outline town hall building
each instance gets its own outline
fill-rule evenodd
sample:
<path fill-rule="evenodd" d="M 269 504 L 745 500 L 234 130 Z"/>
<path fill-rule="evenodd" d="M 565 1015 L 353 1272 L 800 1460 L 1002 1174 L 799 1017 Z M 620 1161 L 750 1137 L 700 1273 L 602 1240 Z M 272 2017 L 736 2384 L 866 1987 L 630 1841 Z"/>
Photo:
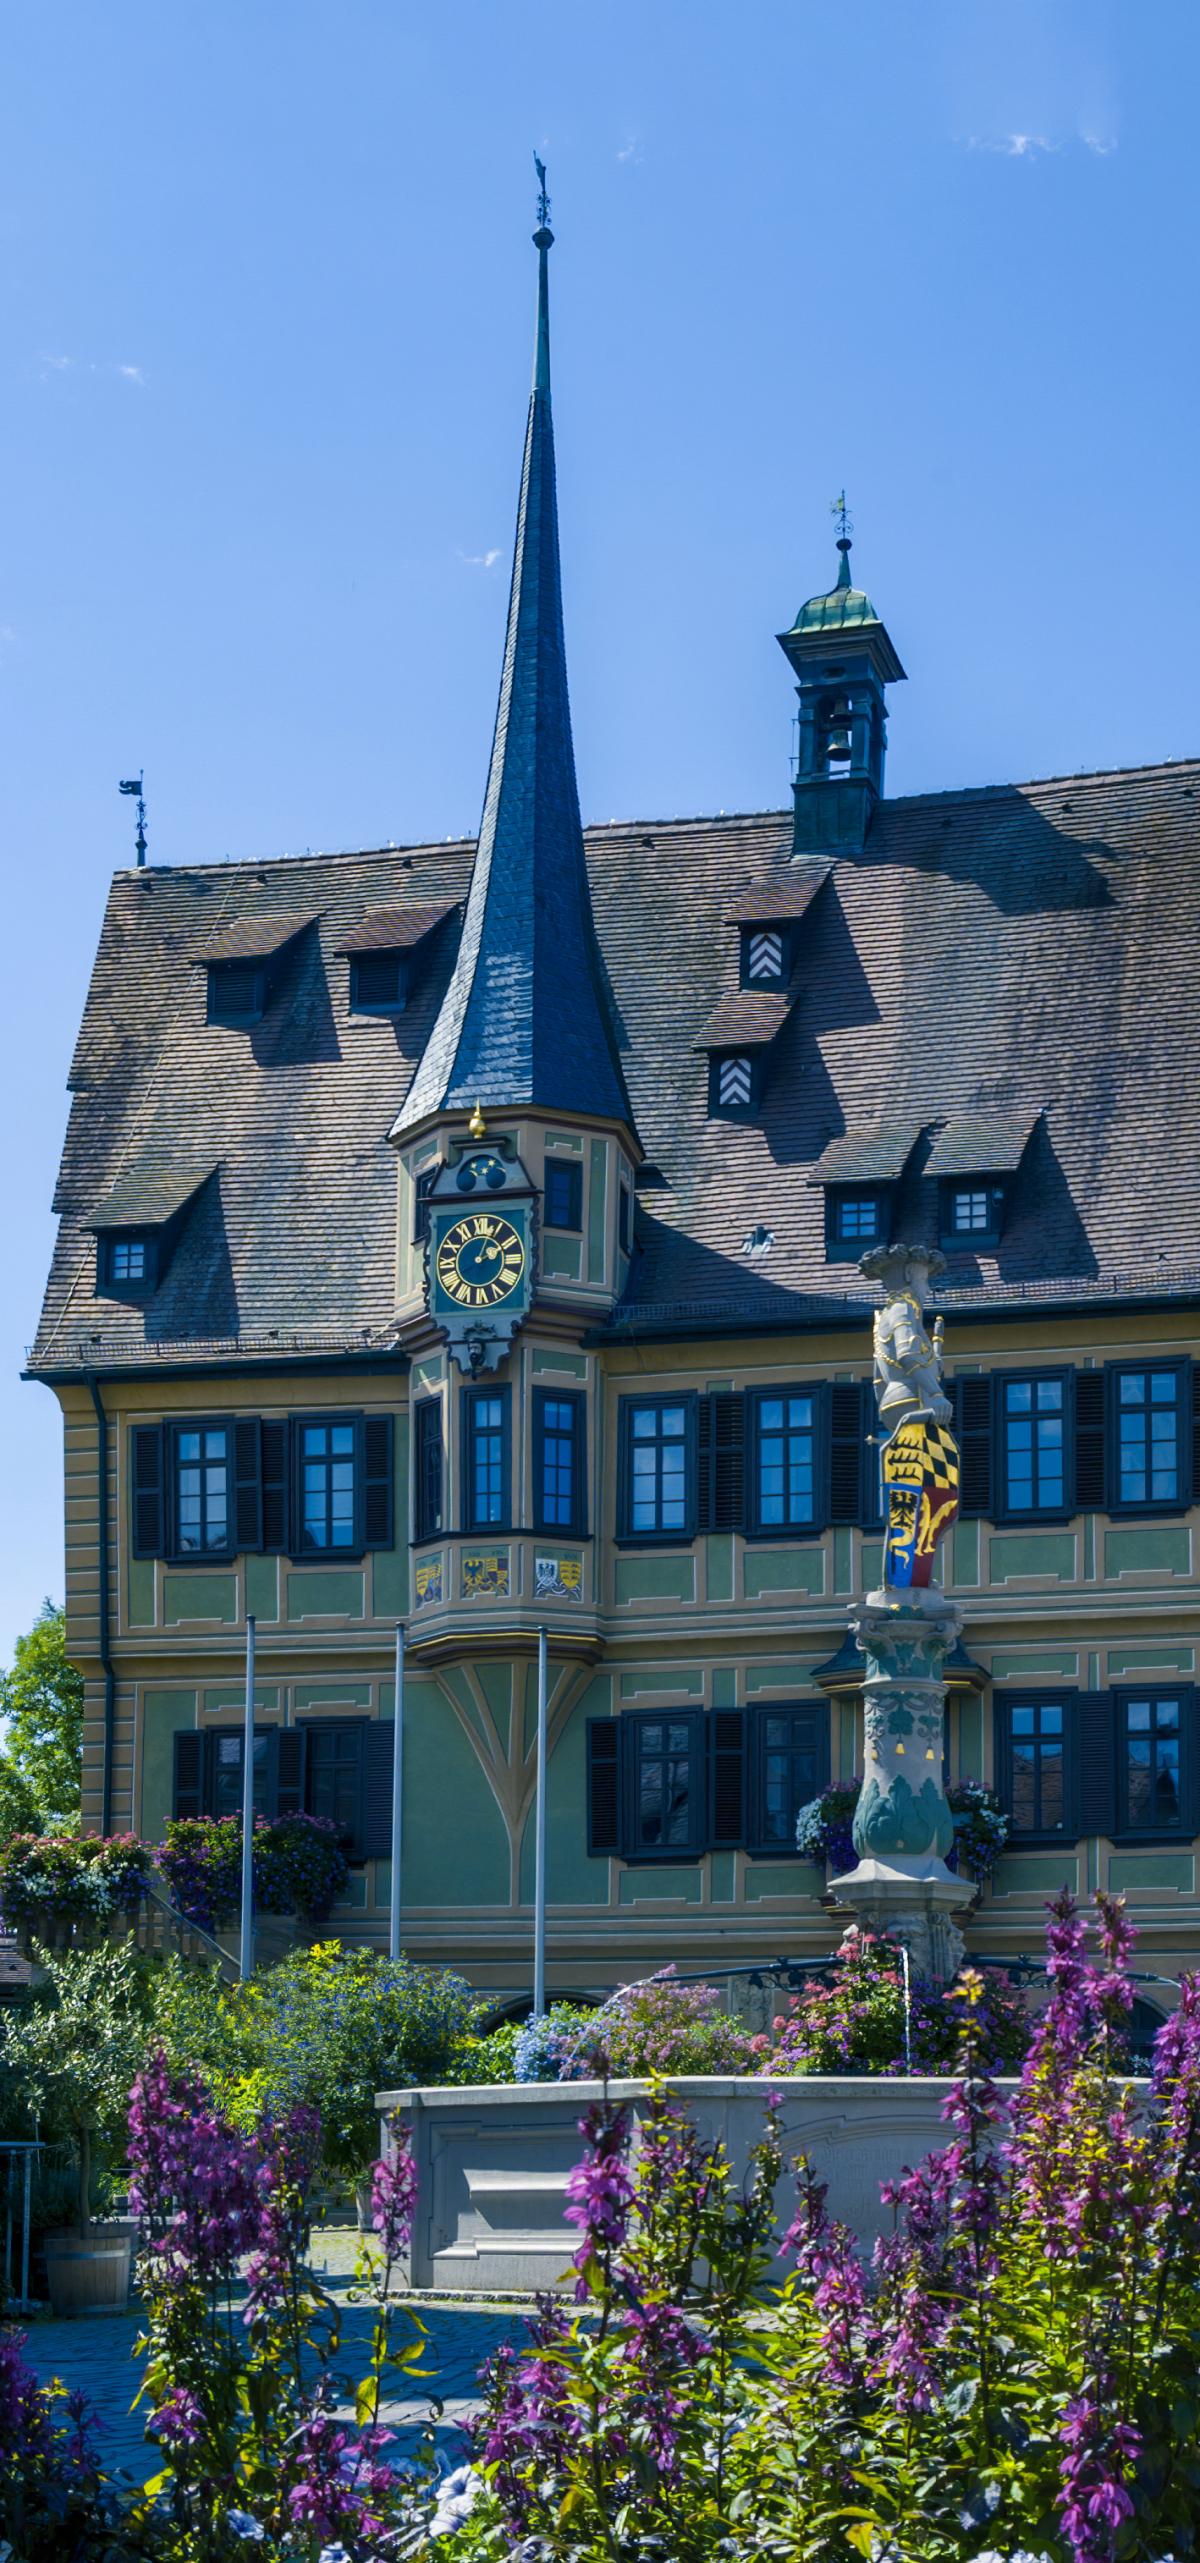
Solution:
<path fill-rule="evenodd" d="M 580 827 L 560 590 L 543 221 L 534 367 L 494 746 L 479 841 L 116 873 L 73 1064 L 54 1263 L 29 1371 L 59 1398 L 65 1426 L 67 1643 L 86 1676 L 85 1824 L 159 1838 L 172 1814 L 239 1810 L 246 1615 L 257 1624 L 256 1803 L 331 1816 L 351 1857 L 342 1938 L 386 1942 L 396 1622 L 405 1624 L 403 1942 L 414 1959 L 454 1963 L 502 2004 L 530 1990 L 537 1631 L 549 1644 L 548 1987 L 583 1994 L 672 1961 L 689 1970 L 827 1952 L 838 1934 L 821 1871 L 794 1849 L 797 1808 L 861 1763 L 861 1660 L 846 1630 L 853 1597 L 879 1581 L 881 1535 L 864 1254 L 890 1238 L 936 1246 L 963 1490 L 944 1570 L 966 1628 L 948 1667 L 947 1774 L 992 1782 L 1010 1815 L 1010 1842 L 965 1932 L 979 1960 L 1040 1947 L 1044 1899 L 1063 1883 L 1128 1893 L 1145 1970 L 1171 1976 L 1200 1956 L 1196 1538 L 1200 1520 L 1200 969 L 1200 761 L 888 799 L 885 719 L 906 670 L 840 539 L 834 578 L 779 635 L 800 709 L 791 805 L 739 816 Z M 1109 654 L 1131 630 L 1128 599 L 1115 599 Z"/>

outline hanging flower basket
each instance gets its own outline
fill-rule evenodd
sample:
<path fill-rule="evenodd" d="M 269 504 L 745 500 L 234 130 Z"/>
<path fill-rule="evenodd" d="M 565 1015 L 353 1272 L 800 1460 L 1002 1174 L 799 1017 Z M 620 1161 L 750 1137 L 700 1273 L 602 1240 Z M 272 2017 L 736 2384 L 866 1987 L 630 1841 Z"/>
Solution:
<path fill-rule="evenodd" d="M 947 1858 L 947 1866 L 973 1881 L 978 1891 L 986 1882 L 1008 1839 L 1009 1819 L 992 1790 L 970 1778 L 947 1787 L 946 1796 L 954 1822 L 954 1841 Z M 796 1823 L 796 1849 L 823 1864 L 833 1878 L 844 1874 L 857 1864 L 851 1833 L 862 1780 L 856 1776 L 836 1783 L 801 1809 Z"/>

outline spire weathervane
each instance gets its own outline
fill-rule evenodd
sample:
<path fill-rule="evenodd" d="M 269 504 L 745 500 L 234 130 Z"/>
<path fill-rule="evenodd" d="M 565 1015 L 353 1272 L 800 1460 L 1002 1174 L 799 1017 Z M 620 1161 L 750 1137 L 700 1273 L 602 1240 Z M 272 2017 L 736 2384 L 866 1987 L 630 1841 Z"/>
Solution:
<path fill-rule="evenodd" d="M 538 231 L 545 231 L 549 230 L 550 204 L 546 183 L 546 166 L 535 150 L 534 157 L 539 186 L 538 209 Z"/>
<path fill-rule="evenodd" d="M 853 531 L 853 521 L 850 515 L 844 487 L 835 499 L 830 501 L 830 509 L 838 523 L 838 547 L 849 546 Z"/>
<path fill-rule="evenodd" d="M 145 828 L 146 810 L 144 795 L 144 776 L 140 771 L 137 779 L 120 780 L 118 788 L 122 796 L 136 797 L 137 827 L 135 842 L 137 867 L 142 868 L 145 864 L 147 845 Z"/>

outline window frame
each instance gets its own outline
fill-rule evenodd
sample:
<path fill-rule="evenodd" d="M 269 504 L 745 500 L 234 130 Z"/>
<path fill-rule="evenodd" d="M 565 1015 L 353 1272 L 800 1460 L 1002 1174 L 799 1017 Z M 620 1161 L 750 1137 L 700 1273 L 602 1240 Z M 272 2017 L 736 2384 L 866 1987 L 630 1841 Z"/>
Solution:
<path fill-rule="evenodd" d="M 991 1517 L 998 1524 L 1016 1523 L 1029 1524 L 1064 1522 L 1074 1518 L 1078 1510 L 1075 1486 L 1075 1431 L 1074 1368 L 1052 1365 L 996 1371 L 992 1374 L 993 1483 Z M 1059 1505 L 1024 1507 L 1011 1503 L 1008 1484 L 1007 1391 L 1011 1384 L 1029 1384 L 1035 1393 L 1031 1414 L 1036 1419 L 1036 1389 L 1042 1382 L 1057 1382 L 1062 1388 L 1063 1497 Z"/>
<path fill-rule="evenodd" d="M 446 1488 L 446 1451 L 442 1396 L 433 1394 L 413 1400 L 413 1540 L 415 1545 L 439 1539 L 445 1535 Z M 425 1500 L 428 1453 L 423 1446 L 427 1439 L 436 1445 L 438 1494 L 436 1523 L 430 1521 Z"/>
<path fill-rule="evenodd" d="M 818 1794 L 829 1785 L 831 1769 L 832 1703 L 818 1694 L 808 1699 L 752 1704 L 748 1711 L 748 1777 L 744 1847 L 752 1857 L 804 1861 L 812 1856 L 797 1849 L 794 1822 L 790 1840 L 783 1842 L 767 1835 L 765 1817 L 766 1756 L 769 1750 L 766 1739 L 768 1720 L 783 1717 L 793 1721 L 812 1720 L 815 1732 L 816 1780 L 814 1794 Z M 791 1745 L 789 1753 L 800 1749 Z"/>
<path fill-rule="evenodd" d="M 691 1706 L 622 1712 L 621 1791 L 620 1828 L 623 1847 L 618 1856 L 629 1866 L 694 1865 L 707 1851 L 709 1823 L 708 1743 L 704 1709 Z M 638 1839 L 638 1803 L 643 1754 L 639 1740 L 644 1730 L 653 1726 L 686 1725 L 691 1739 L 687 1749 L 694 1771 L 694 1784 L 689 1780 L 689 1839 L 687 1845 L 645 1846 Z"/>
<path fill-rule="evenodd" d="M 792 961 L 793 926 L 790 920 L 775 918 L 740 924 L 739 983 L 741 989 L 775 991 L 786 989 L 791 975 Z M 781 951 L 780 970 L 767 976 L 751 974 L 751 955 L 755 938 L 764 934 L 778 937 Z"/>
<path fill-rule="evenodd" d="M 764 1070 L 762 1048 L 750 1049 L 734 1044 L 709 1055 L 708 1104 L 708 1117 L 734 1122 L 746 1121 L 757 1116 L 761 1099 Z M 729 1102 L 722 1099 L 720 1090 L 722 1070 L 734 1060 L 745 1060 L 749 1075 L 749 1092 L 745 1101 Z"/>
<path fill-rule="evenodd" d="M 577 1539 L 587 1537 L 586 1472 L 587 1400 L 584 1390 L 534 1386 L 532 1400 L 533 1525 L 536 1532 L 551 1537 Z M 545 1409 L 551 1403 L 569 1406 L 573 1416 L 571 1462 L 570 1521 L 565 1524 L 546 1520 L 544 1506 L 544 1458 L 546 1435 Z"/>
<path fill-rule="evenodd" d="M 268 967 L 265 961 L 243 960 L 207 962 L 206 1022 L 211 1026 L 241 1029 L 253 1028 L 264 1016 L 269 996 Z M 254 998 L 250 1007 L 232 1008 L 217 1002 L 221 988 L 230 985 L 225 973 L 249 972 L 253 980 Z"/>
<path fill-rule="evenodd" d="M 307 1716 L 298 1721 L 305 1738 L 303 1781 L 304 1813 L 319 1820 L 320 1811 L 313 1806 L 314 1765 L 319 1758 L 322 1740 L 334 1734 L 353 1737 L 357 1764 L 357 1803 L 354 1821 L 349 1833 L 340 1832 L 337 1839 L 351 1865 L 361 1865 L 366 1856 L 360 1847 L 363 1839 L 366 1789 L 366 1738 L 370 1722 L 365 1717 Z"/>
<path fill-rule="evenodd" d="M 1175 1684 L 1157 1682 L 1143 1685 L 1127 1683 L 1113 1686 L 1115 1773 L 1115 1840 L 1136 1843 L 1189 1843 L 1193 1838 L 1193 1760 L 1194 1686 L 1185 1680 Z M 1174 1701 L 1179 1705 L 1179 1792 L 1180 1810 L 1179 1823 L 1170 1826 L 1134 1824 L 1129 1817 L 1127 1712 L 1130 1707 L 1147 1701 L 1153 1708 L 1161 1701 Z"/>
<path fill-rule="evenodd" d="M 993 1248 L 1001 1242 L 1006 1218 L 1008 1186 L 1005 1180 L 983 1174 L 975 1173 L 939 1178 L 939 1242 L 942 1247 L 951 1250 L 976 1247 Z M 989 1200 L 989 1220 L 984 1228 L 959 1228 L 953 1217 L 955 1196 L 962 1192 L 985 1192 Z"/>
<path fill-rule="evenodd" d="M 1081 1836 L 1078 1806 L 1078 1745 L 1075 1711 L 1078 1694 L 1075 1687 L 1048 1685 L 1035 1689 L 993 1690 L 993 1704 L 997 1717 L 997 1793 L 1010 1822 L 1007 1848 L 1058 1846 L 1077 1843 Z M 1013 1810 L 1013 1742 L 1012 1717 L 1015 1710 L 1058 1707 L 1062 1714 L 1063 1823 L 1059 1828 L 1017 1828 Z"/>
<path fill-rule="evenodd" d="M 545 1156 L 542 1204 L 542 1227 L 560 1234 L 583 1235 L 583 1168 L 582 1159 L 559 1154 L 550 1148 Z M 565 1218 L 557 1218 L 551 1211 L 551 1174 L 558 1180 L 566 1179 L 569 1191 L 568 1210 L 571 1215 Z"/>
<path fill-rule="evenodd" d="M 97 1269 L 94 1295 L 129 1302 L 140 1302 L 149 1297 L 157 1287 L 159 1256 L 159 1230 L 146 1226 L 103 1230 L 97 1232 Z M 117 1277 L 112 1268 L 117 1250 L 140 1244 L 143 1250 L 143 1273 L 136 1277 Z"/>
<path fill-rule="evenodd" d="M 829 1491 L 830 1416 L 826 1382 L 795 1380 L 785 1383 L 751 1388 L 747 1393 L 748 1495 L 745 1511 L 747 1540 L 793 1542 L 822 1537 L 828 1525 Z M 762 1432 L 761 1406 L 768 1399 L 786 1399 L 799 1394 L 813 1398 L 813 1518 L 811 1523 L 762 1524 L 760 1514 L 761 1500 L 760 1463 Z"/>
<path fill-rule="evenodd" d="M 332 1409 L 297 1412 L 289 1416 L 291 1480 L 290 1485 L 291 1509 L 288 1556 L 293 1563 L 338 1565 L 361 1562 L 365 1554 L 365 1442 L 363 1414 L 353 1411 Z M 310 1546 L 304 1540 L 304 1428 L 313 1427 L 351 1427 L 353 1434 L 353 1536 L 351 1544 L 334 1548 Z"/>
<path fill-rule="evenodd" d="M 698 1527 L 698 1393 L 689 1390 L 674 1394 L 620 1396 L 618 1403 L 618 1485 L 616 1546 L 632 1548 L 686 1548 L 692 1546 Z M 685 1492 L 685 1524 L 681 1527 L 655 1531 L 632 1528 L 632 1477 L 633 1419 L 636 1412 L 680 1406 L 684 1411 Z"/>
<path fill-rule="evenodd" d="M 510 1382 L 478 1383 L 463 1388 L 460 1399 L 460 1536 L 481 1539 L 511 1534 L 513 1529 L 512 1514 L 512 1392 Z M 480 1522 L 473 1519 L 472 1418 L 479 1399 L 497 1397 L 501 1404 L 501 1510 L 499 1519 Z"/>
<path fill-rule="evenodd" d="M 825 1262 L 856 1263 L 864 1252 L 888 1242 L 890 1231 L 890 1198 L 893 1187 L 888 1182 L 829 1185 L 825 1187 Z M 868 1200 L 875 1202 L 877 1217 L 875 1230 L 871 1236 L 843 1237 L 840 1224 L 842 1209 L 850 1203 L 862 1203 Z"/>
<path fill-rule="evenodd" d="M 1190 1365 L 1186 1357 L 1155 1357 L 1149 1356 L 1106 1364 L 1106 1438 L 1108 1483 L 1106 1512 L 1113 1518 L 1139 1519 L 1188 1511 L 1192 1498 L 1190 1451 L 1192 1420 L 1190 1397 Z M 1173 1497 L 1124 1498 L 1121 1493 L 1119 1421 L 1121 1410 L 1120 1381 L 1131 1373 L 1171 1373 L 1175 1380 L 1177 1491 Z"/>
<path fill-rule="evenodd" d="M 444 1160 L 435 1159 L 412 1172 L 413 1207 L 411 1242 L 415 1247 L 427 1245 L 430 1232 L 431 1198 L 435 1184 L 444 1167 Z"/>
<path fill-rule="evenodd" d="M 380 948 L 350 954 L 348 1009 L 350 1013 L 361 1016 L 391 1018 L 404 1011 L 407 1005 L 409 992 L 409 955 L 403 948 Z M 397 994 L 389 1000 L 367 999 L 362 993 L 361 974 L 364 966 L 377 965 L 385 960 L 394 966 Z"/>
<path fill-rule="evenodd" d="M 215 1413 L 198 1417 L 167 1417 L 164 1562 L 174 1567 L 192 1568 L 227 1563 L 237 1557 L 237 1459 L 233 1416 Z M 182 1548 L 179 1539 L 179 1439 L 184 1433 L 213 1431 L 221 1429 L 226 1435 L 226 1508 L 227 1538 L 223 1548 L 205 1547 L 195 1550 Z"/>

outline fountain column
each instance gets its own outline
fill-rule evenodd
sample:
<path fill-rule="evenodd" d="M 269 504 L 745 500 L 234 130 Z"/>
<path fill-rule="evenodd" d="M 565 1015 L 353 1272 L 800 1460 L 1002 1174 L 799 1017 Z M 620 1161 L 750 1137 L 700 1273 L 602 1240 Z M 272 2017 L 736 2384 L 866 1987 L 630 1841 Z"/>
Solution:
<path fill-rule="evenodd" d="M 959 1462 L 941 1376 L 941 1319 L 929 1327 L 926 1315 L 933 1278 L 945 1265 L 937 1251 L 898 1245 L 874 1250 L 860 1267 L 886 1294 L 874 1326 L 875 1388 L 881 1428 L 881 1468 L 886 1511 L 882 1585 L 854 1607 L 849 1621 L 865 1663 L 863 1784 L 852 1830 L 858 1865 L 833 1883 L 834 1902 L 864 1928 L 887 1933 L 907 1947 L 914 1974 L 932 1982 L 953 1979 L 965 1954 L 954 1916 L 972 1900 L 973 1889 L 945 1866 L 954 1828 L 942 1778 L 945 1705 L 944 1660 L 962 1632 L 962 1615 L 933 1580 L 935 1554 L 958 1511 Z"/>

